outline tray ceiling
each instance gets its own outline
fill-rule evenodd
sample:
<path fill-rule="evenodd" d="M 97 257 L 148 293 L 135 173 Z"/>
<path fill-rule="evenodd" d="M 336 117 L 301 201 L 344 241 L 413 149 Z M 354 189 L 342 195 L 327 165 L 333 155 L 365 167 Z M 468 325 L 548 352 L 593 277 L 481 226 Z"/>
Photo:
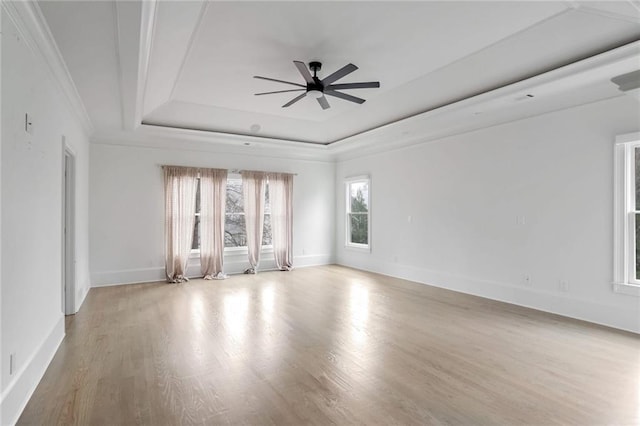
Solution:
<path fill-rule="evenodd" d="M 549 71 L 640 39 L 640 9 L 632 2 L 197 2 L 117 2 L 45 2 L 39 4 L 97 131 L 133 130 L 141 124 L 236 134 L 328 145 L 345 138 Z M 303 82 L 292 60 L 323 62 L 320 78 L 351 62 L 360 68 L 339 82 L 381 81 L 381 88 L 345 91 L 368 100 L 361 105 L 330 97 L 331 108 L 323 111 L 314 99 L 304 99 L 288 108 L 280 108 L 297 93 L 253 96 L 258 92 L 293 88 L 282 84 L 251 78 L 258 75 L 297 82 Z M 619 94 L 614 86 L 603 88 L 600 81 L 591 97 L 576 97 L 578 103 Z"/>

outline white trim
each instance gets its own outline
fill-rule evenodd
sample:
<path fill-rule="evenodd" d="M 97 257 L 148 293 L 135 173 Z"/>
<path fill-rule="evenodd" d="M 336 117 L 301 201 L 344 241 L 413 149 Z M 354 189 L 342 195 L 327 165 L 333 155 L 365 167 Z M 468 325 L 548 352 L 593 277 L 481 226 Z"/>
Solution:
<path fill-rule="evenodd" d="M 623 283 L 613 283 L 613 291 L 616 293 L 635 296 L 640 296 L 640 285 Z"/>
<path fill-rule="evenodd" d="M 635 210 L 635 156 L 634 151 L 636 147 L 640 146 L 640 132 L 636 132 L 617 136 L 615 140 L 614 153 L 614 174 L 613 178 L 614 184 L 613 193 L 614 197 L 613 213 L 614 217 L 613 228 L 613 280 L 614 284 L 613 291 L 622 294 L 640 296 L 636 290 L 638 282 L 635 278 L 635 262 L 630 262 L 631 254 L 635 249 L 635 219 L 633 211 Z"/>
<path fill-rule="evenodd" d="M 90 135 L 94 130 L 91 121 L 69 71 L 57 46 L 54 38 L 36 1 L 1 1 L 1 6 L 16 27 L 27 45 L 49 70 L 49 73 L 66 100 L 70 109 L 81 125 L 86 135 Z"/>
<path fill-rule="evenodd" d="M 144 268 L 123 270 L 103 271 L 92 273 L 91 288 L 119 285 L 153 282 L 166 282 L 165 267 L 154 267 L 152 268 Z M 320 254 L 316 255 L 302 255 L 294 257 L 294 268 L 332 264 L 334 263 L 334 257 L 330 254 Z M 242 274 L 249 265 L 244 255 L 234 259 L 225 258 L 224 265 L 224 273 L 231 275 Z M 189 262 L 187 269 L 187 276 L 190 278 L 201 278 L 199 259 L 196 258 Z M 260 263 L 259 272 L 263 272 L 276 270 L 275 263 L 272 256 L 265 256 Z"/>
<path fill-rule="evenodd" d="M 121 128 L 130 128 L 128 125 L 128 121 L 126 117 L 125 99 L 127 99 L 127 95 L 125 91 L 124 82 L 124 71 L 122 61 L 121 49 L 120 45 L 124 42 L 121 36 L 118 2 L 114 1 L 112 5 L 114 16 L 114 33 L 116 58 L 117 76 L 118 84 L 120 91 L 119 95 L 121 112 L 120 110 Z"/>
<path fill-rule="evenodd" d="M 92 136 L 91 143 L 130 146 L 137 146 L 156 149 L 174 149 L 196 151 L 210 151 L 221 152 L 239 155 L 258 155 L 271 158 L 298 159 L 317 162 L 333 162 L 333 158 L 329 151 L 327 146 L 309 143 L 305 144 L 282 139 L 267 138 L 175 128 L 166 128 L 142 124 L 134 132 L 128 131 L 114 131 L 99 133 Z"/>
<path fill-rule="evenodd" d="M 389 262 L 370 256 L 346 253 L 336 260 L 336 264 L 382 274 L 423 284 L 473 295 L 487 299 L 495 300 L 607 326 L 640 334 L 640 322 L 638 316 L 637 304 L 632 304 L 632 308 L 622 309 L 620 305 L 611 305 L 577 298 L 565 293 L 544 290 L 512 283 L 487 280 L 418 267 Z"/>
<path fill-rule="evenodd" d="M 148 74 L 153 43 L 153 36 L 155 31 L 157 4 L 156 0 L 147 0 L 142 2 L 140 34 L 140 42 L 136 101 L 134 116 L 134 129 L 140 126 L 142 122 L 144 111 L 144 104 L 146 96 L 148 80 Z"/>
<path fill-rule="evenodd" d="M 12 425 L 16 423 L 25 407 L 31 397 L 58 349 L 65 335 L 65 317 L 61 313 L 57 321 L 38 347 L 24 362 L 17 364 L 20 366 L 15 375 L 2 394 L 0 400 L 0 412 L 2 416 L 0 419 L 0 424 L 5 425 Z"/>
<path fill-rule="evenodd" d="M 76 231 L 75 227 L 76 223 L 76 155 L 72 148 L 67 144 L 64 136 L 62 136 L 62 203 L 63 208 L 62 221 L 62 269 L 64 304 L 63 314 L 68 315 L 77 313 L 76 299 L 77 281 L 76 258 Z M 67 158 L 70 160 L 67 165 Z"/>
<path fill-rule="evenodd" d="M 248 246 L 241 246 L 239 247 L 224 247 L 224 253 L 225 257 L 240 256 L 244 256 L 248 255 Z M 261 248 L 261 254 L 268 254 L 273 253 L 273 245 L 262 245 Z M 200 249 L 192 249 L 189 255 L 189 259 L 200 259 Z"/>
<path fill-rule="evenodd" d="M 184 71 L 185 65 L 193 49 L 193 47 L 200 31 L 204 17 L 207 12 L 209 6 L 209 1 L 203 2 L 197 18 L 197 20 L 189 39 L 185 53 L 183 57 L 170 93 L 169 98 L 169 102 L 175 98 L 175 94 L 176 88 L 181 77 Z"/>

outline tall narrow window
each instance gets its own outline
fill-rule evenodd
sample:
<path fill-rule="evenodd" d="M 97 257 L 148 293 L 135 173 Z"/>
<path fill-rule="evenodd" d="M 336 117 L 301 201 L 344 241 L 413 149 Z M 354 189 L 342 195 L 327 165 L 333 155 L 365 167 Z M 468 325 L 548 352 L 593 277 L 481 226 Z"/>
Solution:
<path fill-rule="evenodd" d="M 614 291 L 627 294 L 640 296 L 640 133 L 619 136 L 616 140 L 614 159 L 614 206 L 615 210 L 614 219 Z"/>
<path fill-rule="evenodd" d="M 346 245 L 350 247 L 370 249 L 370 181 L 368 177 L 351 178 L 346 181 Z"/>
<path fill-rule="evenodd" d="M 633 148 L 633 164 L 634 174 L 632 190 L 634 199 L 632 211 L 630 213 L 632 217 L 631 219 L 633 224 L 632 231 L 633 244 L 632 249 L 633 258 L 630 262 L 632 265 L 632 282 L 635 284 L 640 284 L 640 146 L 636 145 Z"/>

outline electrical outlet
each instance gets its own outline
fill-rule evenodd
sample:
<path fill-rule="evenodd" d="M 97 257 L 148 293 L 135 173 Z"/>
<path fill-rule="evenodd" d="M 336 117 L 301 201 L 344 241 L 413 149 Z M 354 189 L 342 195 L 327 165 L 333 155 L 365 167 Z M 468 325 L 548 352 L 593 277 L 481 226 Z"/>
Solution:
<path fill-rule="evenodd" d="M 560 280 L 559 283 L 559 290 L 563 292 L 568 292 L 569 290 L 569 282 L 566 280 Z"/>
<path fill-rule="evenodd" d="M 523 281 L 524 285 L 529 286 L 533 285 L 532 284 L 532 279 L 531 275 L 527 274 L 524 274 L 523 277 Z"/>

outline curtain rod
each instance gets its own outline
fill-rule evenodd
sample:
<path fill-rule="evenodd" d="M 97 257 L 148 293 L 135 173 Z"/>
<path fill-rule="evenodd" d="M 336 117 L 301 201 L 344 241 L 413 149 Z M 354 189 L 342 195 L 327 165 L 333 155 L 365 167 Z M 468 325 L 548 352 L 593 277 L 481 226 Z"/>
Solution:
<path fill-rule="evenodd" d="M 160 164 L 160 167 L 164 168 L 165 167 L 178 167 L 193 168 L 198 169 L 205 168 L 209 168 L 207 167 L 187 166 L 180 166 L 170 165 Z M 229 173 L 239 174 L 246 170 L 238 169 L 227 169 Z M 299 174 L 297 173 L 277 172 L 269 172 L 261 171 L 259 172 L 266 173 L 283 173 L 290 174 L 296 176 Z"/>

